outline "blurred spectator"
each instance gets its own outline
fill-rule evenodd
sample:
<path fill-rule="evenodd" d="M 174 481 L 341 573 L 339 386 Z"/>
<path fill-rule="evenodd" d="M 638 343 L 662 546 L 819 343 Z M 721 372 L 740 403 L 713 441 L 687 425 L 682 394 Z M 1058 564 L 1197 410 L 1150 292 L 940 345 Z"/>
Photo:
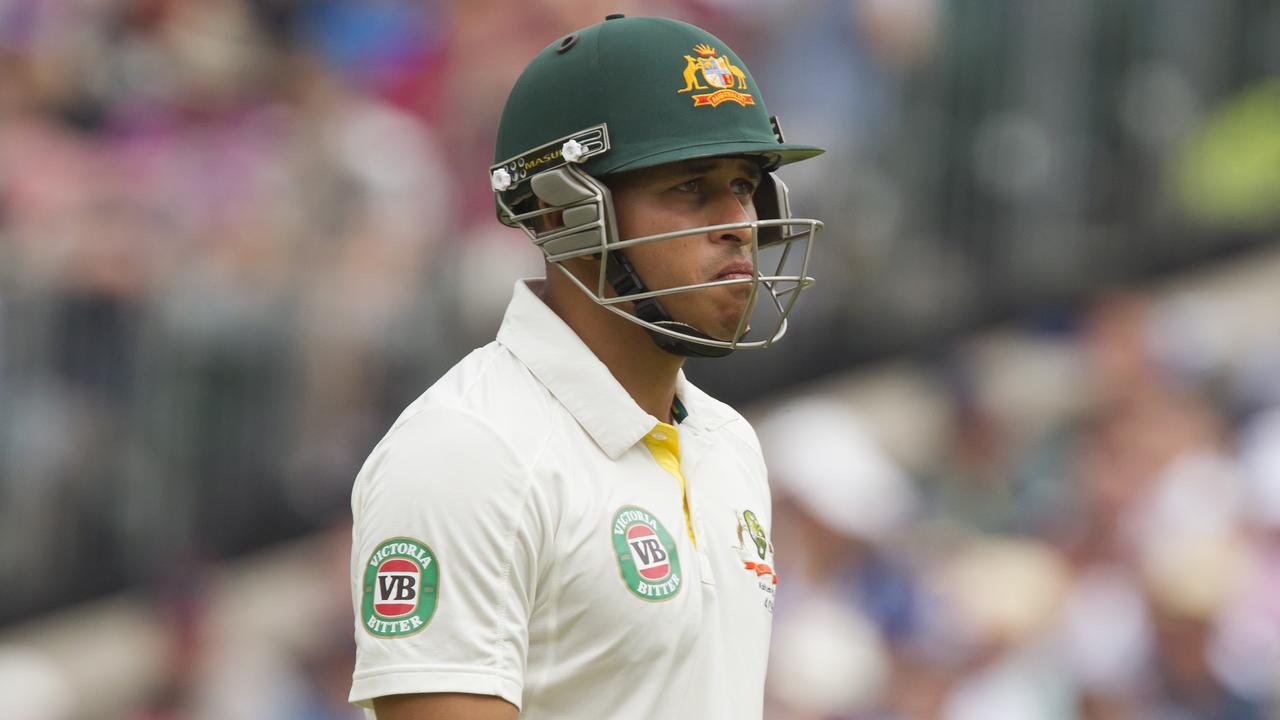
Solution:
<path fill-rule="evenodd" d="M 890 548 L 913 513 L 915 492 L 908 477 L 879 448 L 852 411 L 832 401 L 804 400 L 781 405 L 757 425 L 775 493 L 774 530 L 780 576 L 770 680 L 771 696 L 778 702 L 777 717 L 816 718 L 849 717 L 880 707 L 886 700 L 895 654 L 916 632 L 917 601 L 913 573 Z"/>
<path fill-rule="evenodd" d="M 71 685 L 58 668 L 37 651 L 20 647 L 0 647 L 0 690 L 6 699 L 0 710 L 0 720 L 69 720 L 75 707 Z"/>
<path fill-rule="evenodd" d="M 932 575 L 941 601 L 955 613 L 952 621 L 962 628 L 966 646 L 963 673 L 957 677 L 945 700 L 939 717 L 949 720 L 1046 720 L 1071 717 L 1072 693 L 1066 678 L 1060 671 L 1054 647 L 1047 640 L 1061 607 L 1069 583 L 1062 558 L 1052 549 L 1030 540 L 995 539 L 967 542 Z"/>

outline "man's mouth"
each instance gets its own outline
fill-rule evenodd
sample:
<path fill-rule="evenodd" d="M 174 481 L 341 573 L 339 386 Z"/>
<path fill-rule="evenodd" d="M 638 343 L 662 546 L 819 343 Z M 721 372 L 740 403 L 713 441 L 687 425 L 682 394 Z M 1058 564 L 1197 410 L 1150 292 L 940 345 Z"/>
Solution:
<path fill-rule="evenodd" d="M 753 279 L 755 274 L 754 267 L 750 262 L 736 262 L 728 265 L 721 269 L 715 279 L 717 280 L 740 279 Z"/>

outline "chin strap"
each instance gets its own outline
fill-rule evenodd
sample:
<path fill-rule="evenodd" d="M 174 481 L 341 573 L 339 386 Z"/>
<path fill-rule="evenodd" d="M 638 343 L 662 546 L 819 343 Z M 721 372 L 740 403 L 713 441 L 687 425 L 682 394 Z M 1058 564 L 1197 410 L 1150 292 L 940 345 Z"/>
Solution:
<path fill-rule="evenodd" d="M 646 291 L 645 285 L 623 253 L 618 250 L 607 254 L 607 279 L 621 298 Z M 704 345 L 673 337 L 646 327 L 646 332 L 660 349 L 677 356 L 714 358 L 723 357 L 733 352 L 732 348 Z M 661 328 L 710 340 L 715 339 L 692 326 L 674 320 L 656 299 L 652 297 L 634 301 L 636 317 Z"/>

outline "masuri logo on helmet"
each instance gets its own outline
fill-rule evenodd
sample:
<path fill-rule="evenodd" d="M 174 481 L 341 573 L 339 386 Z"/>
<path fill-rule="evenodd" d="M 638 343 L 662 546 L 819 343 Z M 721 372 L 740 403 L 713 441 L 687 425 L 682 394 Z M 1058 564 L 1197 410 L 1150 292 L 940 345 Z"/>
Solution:
<path fill-rule="evenodd" d="M 611 17 L 550 44 L 530 62 L 512 89 L 502 115 L 490 177 L 500 222 L 524 230 L 552 264 L 602 307 L 644 327 L 659 346 L 677 355 L 721 357 L 736 349 L 768 347 L 786 332 L 786 320 L 800 292 L 815 282 L 806 274 L 814 235 L 823 226 L 819 220 L 791 217 L 786 187 L 773 172 L 778 166 L 819 155 L 821 148 L 785 142 L 776 118 L 770 117 L 746 65 L 718 38 L 695 26 L 669 19 Z M 756 158 L 764 172 L 754 198 L 758 221 L 690 229 L 639 238 L 620 238 L 606 178 L 611 174 L 693 159 L 727 156 Z M 624 250 L 639 243 L 751 227 L 754 277 L 713 281 L 650 291 L 627 262 Z M 663 296 L 732 284 L 751 284 L 750 309 L 762 288 L 777 312 L 777 320 L 756 340 L 746 340 L 752 310 L 745 312 L 732 339 L 721 341 L 670 317 L 659 301 Z M 578 279 L 562 262 L 587 255 L 601 257 L 599 278 L 591 284 Z M 760 247 L 783 246 L 774 274 L 760 274 Z M 794 246 L 803 248 L 798 272 L 783 273 Z M 556 228 L 538 219 L 555 214 L 562 220 Z M 634 302 L 634 314 L 619 305 Z"/>

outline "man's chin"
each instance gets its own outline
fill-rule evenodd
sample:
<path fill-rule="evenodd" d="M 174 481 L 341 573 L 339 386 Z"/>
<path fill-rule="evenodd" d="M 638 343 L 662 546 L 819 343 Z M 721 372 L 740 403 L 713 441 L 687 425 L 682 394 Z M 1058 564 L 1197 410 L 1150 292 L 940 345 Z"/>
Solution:
<path fill-rule="evenodd" d="M 694 308 L 669 308 L 675 320 L 689 325 L 712 339 L 723 342 L 732 342 L 746 335 L 749 329 L 749 320 L 741 335 L 735 338 L 735 334 L 746 310 L 746 303 L 741 300 L 737 302 L 721 302 L 712 307 L 698 308 L 703 312 L 697 313 L 686 312 Z M 695 320 L 694 315 L 699 316 Z"/>
<path fill-rule="evenodd" d="M 738 329 L 739 318 L 731 321 L 726 321 L 719 326 L 716 331 L 707 334 L 714 339 L 725 342 L 732 342 L 736 340 L 741 340 L 750 330 L 749 324 L 744 327 L 740 336 L 735 337 L 735 333 Z"/>

